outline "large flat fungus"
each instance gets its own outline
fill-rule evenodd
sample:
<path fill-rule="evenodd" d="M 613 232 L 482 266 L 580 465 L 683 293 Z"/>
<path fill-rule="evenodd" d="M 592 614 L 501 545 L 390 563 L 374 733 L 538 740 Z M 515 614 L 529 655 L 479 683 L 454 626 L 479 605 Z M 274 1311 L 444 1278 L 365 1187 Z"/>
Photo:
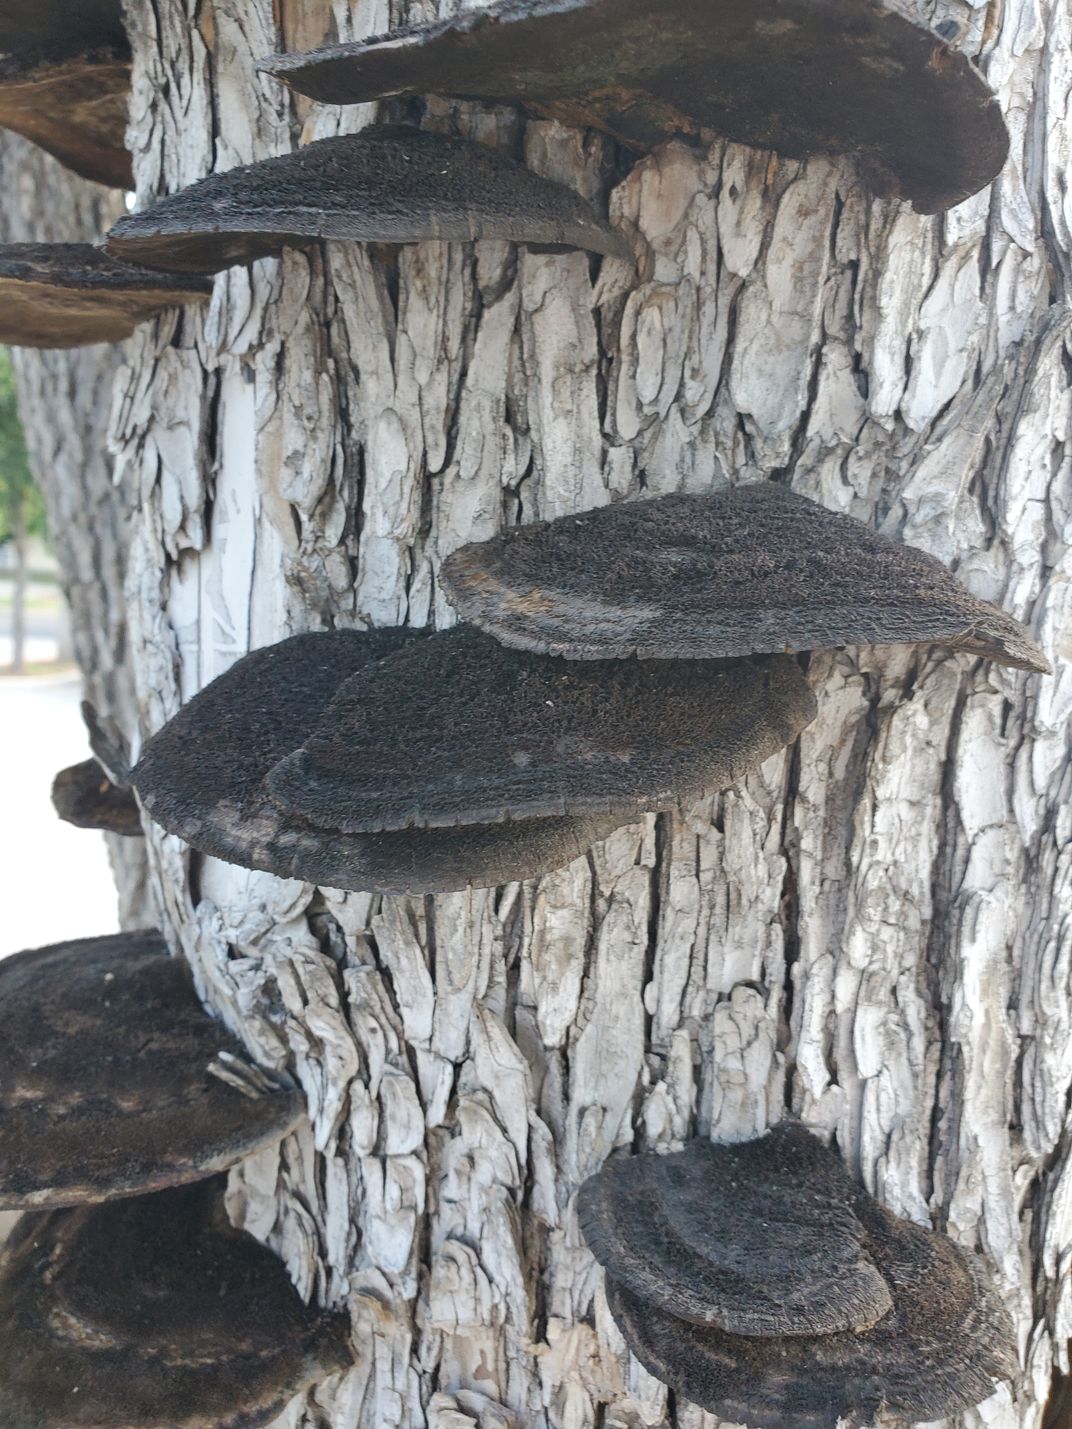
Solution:
<path fill-rule="evenodd" d="M 1018 1370 L 1014 1328 L 980 1261 L 948 1239 L 894 1216 L 851 1182 L 838 1158 L 799 1126 L 784 1123 L 754 1142 L 734 1146 L 692 1142 L 682 1153 L 615 1160 L 582 1187 L 577 1208 L 586 1240 L 606 1272 L 608 1305 L 628 1345 L 647 1369 L 679 1394 L 727 1421 L 775 1429 L 833 1429 L 840 1419 L 872 1424 L 889 1412 L 915 1421 L 940 1419 L 978 1404 Z"/>
<path fill-rule="evenodd" d="M 157 822 L 204 853 L 248 867 L 337 888 L 402 893 L 429 893 L 492 885 L 532 877 L 571 862 L 628 818 L 555 817 L 441 830 L 353 833 L 310 820 L 270 793 L 266 777 L 314 731 L 340 686 L 357 672 L 404 651 L 424 637 L 412 630 L 340 631 L 300 635 L 248 655 L 199 693 L 148 744 L 131 777 L 148 813 Z M 395 737 L 405 738 L 406 702 L 395 710 Z"/>
<path fill-rule="evenodd" d="M 422 240 L 504 239 L 547 246 L 572 246 L 618 257 L 632 256 L 627 243 L 574 191 L 535 174 L 485 146 L 408 127 L 380 125 L 349 136 L 320 140 L 296 152 L 213 175 L 139 213 L 122 217 L 105 238 L 106 250 L 118 259 L 172 271 L 213 272 L 321 239 L 410 243 Z"/>
<path fill-rule="evenodd" d="M 348 1320 L 305 1305 L 273 1252 L 227 1222 L 220 1184 L 210 1182 L 108 1205 L 30 1214 L 21 1219 L 0 1258 L 0 1419 L 7 1429 L 256 1429 L 272 1422 L 295 1395 L 352 1364 Z"/>
<path fill-rule="evenodd" d="M 644 659 L 733 657 L 762 652 L 799 651 L 858 644 L 937 643 L 1019 669 L 1048 673 L 1051 665 L 1020 622 L 964 589 L 941 563 L 928 554 L 885 538 L 854 518 L 829 511 L 778 483 L 762 482 L 700 495 L 676 494 L 618 504 L 513 529 L 450 554 L 441 569 L 441 583 L 460 615 L 510 647 L 588 661 L 637 655 Z"/>
<path fill-rule="evenodd" d="M 209 1177 L 285 1136 L 304 1116 L 303 1096 L 249 1063 L 239 1043 L 200 1006 L 187 964 L 169 956 L 157 933 L 125 933 L 24 951 L 0 962 L 0 1210 L 66 1206 L 134 1195 Z"/>
<path fill-rule="evenodd" d="M 130 52 L 119 0 L 80 0 L 68 5 L 59 0 L 6 0 L 0 18 L 0 125 L 29 138 L 84 178 L 123 188 L 132 184 L 131 160 L 124 143 L 130 82 Z"/>
<path fill-rule="evenodd" d="M 278 801 L 322 828 L 357 833 L 501 822 L 506 820 L 584 815 L 627 819 L 644 811 L 672 808 L 726 787 L 791 742 L 815 715 L 815 699 L 797 663 L 786 658 L 751 661 L 609 661 L 577 663 L 513 652 L 470 626 L 439 632 L 344 682 L 301 747 L 280 761 L 267 776 L 267 788 Z"/>
<path fill-rule="evenodd" d="M 0 244 L 0 343 L 39 348 L 62 348 L 122 340 L 130 336 L 138 325 L 175 306 L 205 301 L 211 294 L 211 281 L 200 277 L 181 277 L 153 272 L 116 261 L 90 244 Z"/>
<path fill-rule="evenodd" d="M 650 0 L 502 0 L 497 4 L 361 42 L 268 57 L 260 67 L 315 100 L 346 104 L 399 96 L 434 94 L 525 106 L 536 114 L 605 130 L 628 145 L 646 150 L 670 134 L 710 130 L 736 141 L 795 157 L 816 153 L 857 155 L 877 190 L 909 199 L 922 213 L 944 210 L 977 192 L 998 174 L 1008 154 L 1008 135 L 995 97 L 970 60 L 932 32 L 873 0 L 671 0 L 653 7 Z"/>

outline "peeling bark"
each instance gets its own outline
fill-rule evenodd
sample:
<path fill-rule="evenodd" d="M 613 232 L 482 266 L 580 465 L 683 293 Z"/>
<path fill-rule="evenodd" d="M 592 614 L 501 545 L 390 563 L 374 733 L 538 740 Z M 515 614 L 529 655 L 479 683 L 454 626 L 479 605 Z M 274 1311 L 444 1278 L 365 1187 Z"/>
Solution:
<path fill-rule="evenodd" d="M 628 1357 L 575 1224 L 576 1187 L 616 1146 L 675 1146 L 688 1136 L 748 1137 L 789 1110 L 835 1137 L 851 1169 L 895 1212 L 947 1231 L 988 1258 L 1019 1328 L 1024 1370 L 1016 1383 L 958 1422 L 1038 1426 L 1056 1359 L 1072 1333 L 1071 18 L 1059 0 L 919 4 L 922 18 L 957 21 L 998 89 L 1013 132 L 1013 160 L 994 187 L 940 219 L 869 197 L 851 162 L 776 160 L 716 141 L 708 148 L 673 142 L 635 165 L 598 137 L 506 114 L 456 111 L 463 132 L 521 149 L 532 167 L 608 204 L 635 239 L 640 269 L 577 255 L 533 255 L 499 242 L 386 250 L 330 243 L 218 277 L 211 305 L 146 327 L 130 344 L 116 390 L 118 475 L 137 516 L 127 581 L 143 734 L 249 648 L 329 625 L 449 622 L 439 562 L 462 543 L 514 522 L 588 508 L 638 491 L 705 490 L 717 479 L 767 475 L 953 564 L 968 587 L 1027 621 L 1059 673 L 1046 680 L 933 650 L 851 649 L 811 657 L 821 716 L 788 753 L 720 797 L 677 816 L 646 819 L 533 883 L 425 899 L 344 895 L 249 873 L 152 836 L 154 875 L 169 935 L 192 962 L 207 999 L 269 1065 L 291 1065 L 305 1087 L 312 1129 L 246 1164 L 231 1186 L 239 1219 L 280 1251 L 302 1293 L 350 1307 L 360 1360 L 280 1424 L 584 1429 L 703 1428 L 713 1417 L 675 1400 Z M 292 102 L 253 62 L 282 43 L 316 43 L 328 26 L 303 0 L 161 0 L 128 7 L 136 63 L 131 126 L 140 201 L 204 175 L 354 128 L 370 116 Z M 431 16 L 432 3 L 333 7 L 342 37 Z"/>

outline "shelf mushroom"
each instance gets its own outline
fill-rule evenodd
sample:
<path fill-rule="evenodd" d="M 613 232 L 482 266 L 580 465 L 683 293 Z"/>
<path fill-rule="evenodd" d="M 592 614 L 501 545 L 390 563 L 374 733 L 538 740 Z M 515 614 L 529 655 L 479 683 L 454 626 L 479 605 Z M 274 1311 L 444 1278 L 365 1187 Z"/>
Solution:
<path fill-rule="evenodd" d="M 939 1419 L 978 1404 L 1018 1370 L 1014 1328 L 980 1261 L 948 1239 L 894 1216 L 852 1181 L 838 1157 L 798 1124 L 784 1122 L 757 1140 L 729 1146 L 696 1141 L 677 1154 L 615 1158 L 580 1188 L 577 1213 L 587 1244 L 606 1272 L 608 1306 L 628 1345 L 650 1372 L 684 1396 L 726 1421 L 773 1428 L 833 1429 L 840 1418 L 869 1424 L 888 1411 L 916 1421 Z"/>
<path fill-rule="evenodd" d="M 198 694 L 147 745 L 131 777 L 148 813 L 158 823 L 204 853 L 248 867 L 336 888 L 399 893 L 426 893 L 495 885 L 538 875 L 569 863 L 626 819 L 548 818 L 447 830 L 353 835 L 309 821 L 272 797 L 264 780 L 277 763 L 293 752 L 320 721 L 339 687 L 358 671 L 404 649 L 422 636 L 406 629 L 367 632 L 339 631 L 300 635 L 247 655 Z"/>
<path fill-rule="evenodd" d="M 126 837 L 141 837 L 143 832 L 137 801 L 130 789 L 115 784 L 101 765 L 94 757 L 60 771 L 52 782 L 51 797 L 53 806 L 61 819 L 79 828 L 98 830 Z"/>
<path fill-rule="evenodd" d="M 574 663 L 512 652 L 472 627 L 458 626 L 413 643 L 379 665 L 356 673 L 340 688 L 301 747 L 278 762 L 265 779 L 275 799 L 324 829 L 363 833 L 582 815 L 628 820 L 647 810 L 670 808 L 725 787 L 791 742 L 815 715 L 815 699 L 797 663 L 784 658 L 752 662 L 674 661 Z"/>
<path fill-rule="evenodd" d="M 700 495 L 676 494 L 615 505 L 518 528 L 454 552 L 441 567 L 443 589 L 460 614 L 510 647 L 589 661 L 638 655 L 645 659 L 732 657 L 761 652 L 828 648 L 850 644 L 938 643 L 1019 669 L 1047 673 L 1051 665 L 1020 622 L 962 588 L 944 566 L 928 554 L 887 539 L 854 518 L 832 512 L 772 481 Z"/>
<path fill-rule="evenodd" d="M 0 1421 L 10 1429 L 215 1429 L 257 1429 L 273 1421 L 295 1395 L 352 1364 L 347 1319 L 305 1306 L 272 1251 L 227 1222 L 220 1184 L 210 1182 L 107 1205 L 29 1214 L 19 1221 L 0 1259 Z"/>
<path fill-rule="evenodd" d="M 629 246 L 581 197 L 568 188 L 537 175 L 483 145 L 403 126 L 377 125 L 353 135 L 317 141 L 296 152 L 210 176 L 138 213 L 122 217 L 105 238 L 106 252 L 121 260 L 170 271 L 215 272 L 323 238 L 410 244 L 422 239 L 461 240 L 492 238 L 548 246 L 570 246 L 618 257 L 632 257 Z"/>
<path fill-rule="evenodd" d="M 562 662 L 515 656 L 478 632 L 460 629 L 428 636 L 409 631 L 337 632 L 299 636 L 249 655 L 200 693 L 149 742 L 131 777 L 149 816 L 202 851 L 236 863 L 335 887 L 409 893 L 448 891 L 533 877 L 567 863 L 648 807 L 647 794 L 685 798 L 696 786 L 719 788 L 788 743 L 814 715 L 814 698 L 800 670 L 789 660 L 736 667 L 594 668 L 580 674 Z"/>
<path fill-rule="evenodd" d="M 375 39 L 268 57 L 259 67 L 304 94 L 325 102 L 348 104 L 398 96 L 431 94 L 523 105 L 536 114 L 605 130 L 627 144 L 645 150 L 671 134 L 711 130 L 737 141 L 797 158 L 814 153 L 857 154 L 877 190 L 909 199 L 921 213 L 941 211 L 976 193 L 998 174 L 1008 154 L 1009 139 L 996 99 L 971 61 L 933 33 L 874 0 L 669 0 L 654 11 L 647 0 L 502 0 L 486 9 L 466 10 L 448 20 L 408 27 Z"/>
<path fill-rule="evenodd" d="M 205 301 L 211 294 L 211 281 L 201 277 L 179 277 L 145 270 L 116 261 L 89 244 L 0 244 L 0 344 L 43 348 L 62 348 L 122 340 L 130 336 L 138 325 L 172 307 Z"/>
<path fill-rule="evenodd" d="M 55 0 L 8 0 L 0 17 L 0 125 L 33 141 L 82 177 L 112 186 L 131 187 L 131 163 L 125 140 L 131 61 L 120 5 L 112 0 L 86 0 L 66 6 Z"/>
<path fill-rule="evenodd" d="M 135 1195 L 212 1176 L 290 1132 L 305 1113 L 303 1096 L 249 1063 L 240 1045 L 200 1006 L 187 964 L 169 956 L 158 934 L 144 931 L 64 943 L 13 955 L 0 963 L 0 1209 L 54 1208 Z"/>

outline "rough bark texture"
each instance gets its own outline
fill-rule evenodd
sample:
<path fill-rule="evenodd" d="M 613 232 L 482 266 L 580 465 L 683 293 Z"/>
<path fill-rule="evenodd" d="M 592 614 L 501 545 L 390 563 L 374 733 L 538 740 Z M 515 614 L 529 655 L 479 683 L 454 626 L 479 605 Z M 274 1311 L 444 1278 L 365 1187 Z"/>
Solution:
<path fill-rule="evenodd" d="M 169 934 L 192 961 L 208 998 L 268 1064 L 293 1065 L 308 1096 L 313 1129 L 249 1163 L 233 1187 L 235 1211 L 281 1252 L 299 1288 L 352 1311 L 359 1364 L 279 1422 L 291 1425 L 708 1429 L 717 1421 L 669 1395 L 626 1354 L 575 1221 L 575 1189 L 617 1145 L 670 1146 L 693 1134 L 748 1137 L 789 1109 L 836 1138 L 849 1167 L 890 1207 L 985 1253 L 1020 1331 L 1024 1374 L 963 1423 L 1035 1426 L 1072 1326 L 1072 866 L 1070 456 L 1072 205 L 1066 186 L 1072 94 L 1072 19 L 1061 0 L 979 5 L 921 3 L 910 12 L 936 23 L 955 19 L 1001 94 L 1013 135 L 1013 160 L 995 187 L 938 220 L 869 197 L 850 162 L 785 162 L 740 147 L 670 145 L 635 165 L 595 137 L 501 112 L 462 119 L 469 132 L 516 146 L 534 168 L 601 197 L 635 237 L 640 265 L 520 252 L 504 242 L 378 250 L 338 243 L 221 274 L 207 311 L 178 313 L 134 337 L 120 375 L 113 432 L 124 491 L 138 513 L 127 576 L 143 732 L 151 732 L 244 651 L 305 628 L 450 620 L 435 574 L 445 554 L 510 522 L 580 510 L 638 491 L 706 490 L 716 478 L 773 477 L 951 562 L 971 589 L 1028 621 L 1059 668 L 1053 679 L 1026 676 L 939 651 L 852 649 L 811 659 L 821 715 L 796 748 L 729 793 L 677 817 L 643 820 L 556 875 L 498 891 L 415 899 L 337 894 L 226 866 L 157 833 L 151 850 Z M 298 106 L 252 66 L 258 56 L 323 40 L 327 7 L 285 0 L 278 33 L 270 0 L 160 0 L 128 6 L 136 62 L 131 127 L 140 200 L 364 122 L 369 113 Z M 436 4 L 336 3 L 332 13 L 343 38 L 433 16 Z"/>
<path fill-rule="evenodd" d="M 132 505 L 129 493 L 112 483 L 113 462 L 106 445 L 113 384 L 123 355 L 121 346 L 95 346 L 62 351 L 12 350 L 20 414 L 26 435 L 31 468 L 45 497 L 50 538 L 59 563 L 61 582 L 70 612 L 73 653 L 85 680 L 85 694 L 103 716 L 114 719 L 129 735 L 138 724 L 127 632 L 123 584 Z M 49 242 L 94 241 L 123 210 L 122 195 L 75 177 L 45 153 L 15 135 L 0 131 L 0 242 Z M 148 890 L 146 853 L 141 841 L 105 836 L 120 898 L 120 921 L 124 927 L 148 926 L 155 921 Z"/>

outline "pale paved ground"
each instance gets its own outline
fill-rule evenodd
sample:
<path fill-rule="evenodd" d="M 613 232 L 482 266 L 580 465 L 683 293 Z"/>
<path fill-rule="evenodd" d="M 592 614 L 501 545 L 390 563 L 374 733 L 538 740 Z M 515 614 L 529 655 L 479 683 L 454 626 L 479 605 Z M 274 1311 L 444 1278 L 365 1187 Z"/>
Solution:
<path fill-rule="evenodd" d="M 116 898 L 102 834 L 65 825 L 56 815 L 50 801 L 50 783 L 59 769 L 88 757 L 89 751 L 79 711 L 81 683 L 77 675 L 16 678 L 0 676 L 0 955 L 65 939 L 118 931 Z"/>

